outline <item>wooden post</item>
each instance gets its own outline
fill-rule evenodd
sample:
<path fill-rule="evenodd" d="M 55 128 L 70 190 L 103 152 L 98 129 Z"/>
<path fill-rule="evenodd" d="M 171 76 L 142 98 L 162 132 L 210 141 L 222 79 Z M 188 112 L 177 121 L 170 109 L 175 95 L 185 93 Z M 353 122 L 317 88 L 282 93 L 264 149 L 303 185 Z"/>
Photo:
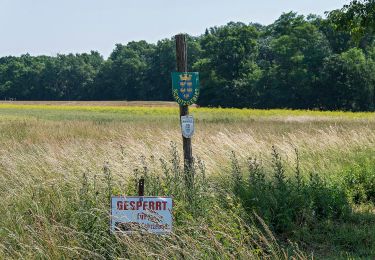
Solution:
<path fill-rule="evenodd" d="M 144 178 L 141 178 L 138 183 L 138 196 L 144 196 Z"/>
<path fill-rule="evenodd" d="M 183 34 L 179 34 L 175 36 L 176 44 L 176 50 L 177 70 L 179 72 L 187 72 L 187 49 L 185 35 Z M 186 138 L 182 136 L 183 140 L 184 165 L 184 168 L 185 174 L 188 174 L 192 168 L 193 161 L 192 152 L 191 138 Z M 181 106 L 180 104 L 180 119 L 181 121 L 181 116 L 184 116 L 189 115 L 189 109 L 187 105 Z"/>

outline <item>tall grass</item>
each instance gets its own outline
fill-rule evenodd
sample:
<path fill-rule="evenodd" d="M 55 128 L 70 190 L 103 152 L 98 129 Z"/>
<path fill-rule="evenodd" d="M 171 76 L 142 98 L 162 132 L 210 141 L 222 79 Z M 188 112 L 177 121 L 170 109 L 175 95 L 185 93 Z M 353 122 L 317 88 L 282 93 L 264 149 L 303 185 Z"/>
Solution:
<path fill-rule="evenodd" d="M 87 171 L 73 178 L 56 177 L 47 180 L 41 176 L 37 179 L 29 180 L 28 184 L 1 203 L 1 251 L 3 258 L 117 258 L 160 258 L 164 259 L 175 258 L 238 258 L 243 259 L 268 257 L 285 259 L 293 255 L 299 258 L 307 258 L 296 246 L 286 248 L 282 247 L 259 217 L 259 222 L 265 232 L 244 222 L 234 209 L 223 209 L 224 203 L 216 199 L 215 184 L 206 179 L 204 165 L 199 161 L 194 168 L 195 175 L 191 190 L 186 190 L 186 181 L 181 169 L 180 159 L 174 145 L 172 145 L 170 161 L 160 160 L 160 166 L 156 166 L 155 158 L 141 158 L 141 167 L 134 169 L 134 175 L 124 180 L 112 175 L 111 166 L 105 163 L 101 172 L 93 173 Z M 141 177 L 145 178 L 146 186 L 146 193 L 156 195 L 172 195 L 174 199 L 174 231 L 171 235 L 159 236 L 144 233 L 131 235 L 115 234 L 109 233 L 109 196 L 117 194 L 136 195 L 136 180 Z"/>
<path fill-rule="evenodd" d="M 372 257 L 375 253 L 373 193 L 375 124 L 371 114 L 349 114 L 338 112 L 271 111 L 198 109 L 192 110 L 197 119 L 196 133 L 193 139 L 193 149 L 196 160 L 190 184 L 186 182 L 180 157 L 181 137 L 178 121 L 178 111 L 174 108 L 107 108 L 6 106 L 0 105 L 0 225 L 0 258 L 162 258 L 281 258 L 310 258 L 315 255 L 322 257 Z M 175 199 L 174 218 L 174 233 L 167 236 L 141 234 L 129 236 L 109 234 L 109 196 L 121 194 L 136 195 L 136 179 L 146 178 L 146 195 L 173 195 Z"/>

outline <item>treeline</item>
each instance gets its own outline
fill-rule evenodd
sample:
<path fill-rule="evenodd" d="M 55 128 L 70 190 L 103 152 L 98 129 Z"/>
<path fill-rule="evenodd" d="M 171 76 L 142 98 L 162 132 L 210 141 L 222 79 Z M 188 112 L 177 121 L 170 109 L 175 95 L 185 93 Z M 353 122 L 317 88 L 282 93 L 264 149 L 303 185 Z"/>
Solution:
<path fill-rule="evenodd" d="M 315 109 L 365 111 L 374 109 L 375 105 L 374 91 L 375 83 L 375 46 L 373 24 L 359 24 L 360 34 L 355 28 L 344 25 L 350 18 L 344 18 L 350 7 L 347 6 L 341 10 L 334 11 L 325 19 L 312 15 L 305 17 L 292 12 L 284 14 L 271 25 L 249 24 L 231 22 L 224 26 L 209 28 L 199 37 L 188 37 L 189 71 L 200 71 L 201 85 L 201 93 L 198 103 L 203 106 Z M 154 45 L 145 41 L 131 42 L 125 45 L 118 44 L 106 60 L 98 53 L 59 55 L 55 57 L 43 56 L 34 57 L 27 54 L 20 57 L 0 57 L 0 99 L 13 98 L 20 100 L 172 100 L 170 72 L 175 71 L 175 46 L 173 38 L 161 40 Z"/>

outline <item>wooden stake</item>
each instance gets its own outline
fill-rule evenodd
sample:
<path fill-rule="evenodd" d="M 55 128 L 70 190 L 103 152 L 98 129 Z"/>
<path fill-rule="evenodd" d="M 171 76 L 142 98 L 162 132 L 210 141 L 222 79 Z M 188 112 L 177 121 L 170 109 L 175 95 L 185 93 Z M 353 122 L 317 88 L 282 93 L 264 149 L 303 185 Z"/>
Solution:
<path fill-rule="evenodd" d="M 141 178 L 138 183 L 138 196 L 144 196 L 144 178 Z"/>
<path fill-rule="evenodd" d="M 175 36 L 176 44 L 176 49 L 177 71 L 179 72 L 187 72 L 187 49 L 185 36 L 184 34 L 180 34 Z M 191 138 L 186 138 L 182 136 L 183 140 L 184 165 L 184 168 L 185 174 L 188 174 L 192 168 L 193 161 L 192 152 Z M 188 106 L 181 106 L 180 104 L 180 119 L 181 121 L 181 116 L 189 115 L 189 110 Z"/>

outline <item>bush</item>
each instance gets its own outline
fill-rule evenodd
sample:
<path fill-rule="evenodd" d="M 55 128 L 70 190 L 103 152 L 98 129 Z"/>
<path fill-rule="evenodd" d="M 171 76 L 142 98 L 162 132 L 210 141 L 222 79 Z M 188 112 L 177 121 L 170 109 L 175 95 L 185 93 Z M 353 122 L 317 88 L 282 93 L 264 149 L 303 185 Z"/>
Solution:
<path fill-rule="evenodd" d="M 368 162 L 363 162 L 359 164 L 352 166 L 344 172 L 344 184 L 347 192 L 352 201 L 356 204 L 365 203 L 375 203 L 375 166 L 367 161 Z"/>
<path fill-rule="evenodd" d="M 267 172 L 260 162 L 255 158 L 248 158 L 248 169 L 246 173 L 243 173 L 234 152 L 232 155 L 232 173 L 234 185 L 234 194 L 239 198 L 242 205 L 248 213 L 254 212 L 264 219 L 274 232 L 281 234 L 291 232 L 298 227 L 305 225 L 313 225 L 315 221 L 326 219 L 338 219 L 346 217 L 351 209 L 348 199 L 344 191 L 337 185 L 331 184 L 315 173 L 311 173 L 309 178 L 304 179 L 300 170 L 298 152 L 296 151 L 297 158 L 294 174 L 291 178 L 287 178 L 281 157 L 274 146 L 272 149 L 272 172 Z"/>

